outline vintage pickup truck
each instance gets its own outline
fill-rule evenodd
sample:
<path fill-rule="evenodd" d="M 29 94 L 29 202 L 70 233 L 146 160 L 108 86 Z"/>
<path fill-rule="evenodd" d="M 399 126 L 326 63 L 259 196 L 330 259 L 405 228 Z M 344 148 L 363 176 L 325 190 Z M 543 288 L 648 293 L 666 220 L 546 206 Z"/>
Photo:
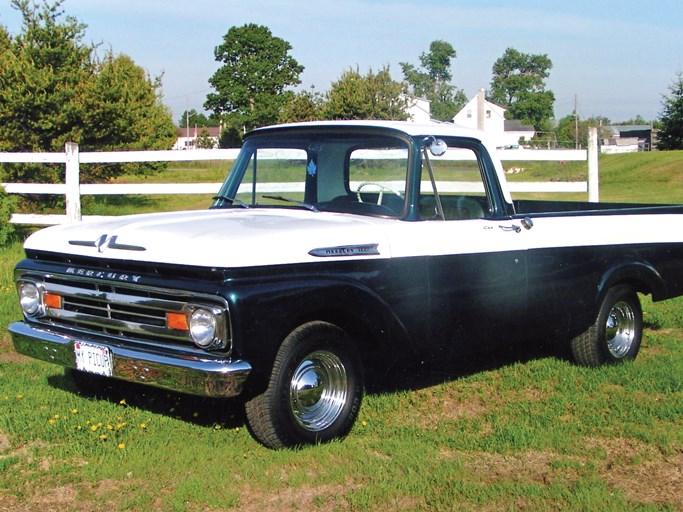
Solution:
<path fill-rule="evenodd" d="M 26 258 L 16 266 L 16 281 L 24 319 L 9 326 L 17 352 L 67 367 L 77 384 L 85 388 L 104 379 L 119 379 L 201 396 L 243 398 L 249 430 L 264 445 L 275 448 L 321 442 L 346 436 L 359 414 L 366 374 L 386 365 L 415 363 L 449 355 L 457 366 L 457 355 L 517 340 L 553 339 L 566 348 L 579 365 L 595 366 L 635 359 L 640 348 L 643 323 L 638 291 L 660 300 L 683 294 L 683 207 L 512 200 L 495 150 L 478 133 L 447 124 L 418 124 L 395 122 L 321 122 L 270 127 L 247 133 L 241 152 L 214 202 L 206 211 L 148 214 L 48 228 L 31 235 L 25 243 Z"/>

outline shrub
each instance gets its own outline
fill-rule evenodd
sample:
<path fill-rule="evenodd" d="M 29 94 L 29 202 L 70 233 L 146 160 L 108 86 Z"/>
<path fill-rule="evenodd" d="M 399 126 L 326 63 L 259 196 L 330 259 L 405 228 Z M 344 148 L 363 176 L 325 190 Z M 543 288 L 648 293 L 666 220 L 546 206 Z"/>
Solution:
<path fill-rule="evenodd" d="M 16 205 L 16 199 L 5 192 L 1 186 L 0 189 L 0 247 L 6 246 L 12 238 L 15 231 L 15 226 L 9 222 Z"/>

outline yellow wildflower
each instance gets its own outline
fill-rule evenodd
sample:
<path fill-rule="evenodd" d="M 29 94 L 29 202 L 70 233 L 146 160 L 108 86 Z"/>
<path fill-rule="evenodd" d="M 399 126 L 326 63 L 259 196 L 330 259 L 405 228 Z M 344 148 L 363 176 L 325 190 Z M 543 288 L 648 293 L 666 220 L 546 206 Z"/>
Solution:
<path fill-rule="evenodd" d="M 107 439 L 107 435 L 105 434 L 101 434 L 99 437 L 99 439 L 103 441 Z"/>
<path fill-rule="evenodd" d="M 123 449 L 125 448 L 125 444 L 124 443 L 120 443 L 118 446 L 119 449 Z"/>
<path fill-rule="evenodd" d="M 98 426 L 96 425 L 92 425 L 90 428 L 93 432 L 97 430 L 98 428 Z"/>

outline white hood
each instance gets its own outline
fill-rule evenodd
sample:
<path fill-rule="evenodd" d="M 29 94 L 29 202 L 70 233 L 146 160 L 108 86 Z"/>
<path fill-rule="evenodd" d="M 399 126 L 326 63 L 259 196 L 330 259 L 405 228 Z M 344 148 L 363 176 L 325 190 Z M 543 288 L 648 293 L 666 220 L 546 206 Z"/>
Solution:
<path fill-rule="evenodd" d="M 30 249 L 101 258 L 211 267 L 243 267 L 355 258 L 390 258 L 390 248 L 383 228 L 396 220 L 354 216 L 344 214 L 282 209 L 224 209 L 125 216 L 107 221 L 90 221 L 47 228 L 33 234 L 25 241 L 25 248 Z M 317 255 L 308 254 L 313 250 Z"/>

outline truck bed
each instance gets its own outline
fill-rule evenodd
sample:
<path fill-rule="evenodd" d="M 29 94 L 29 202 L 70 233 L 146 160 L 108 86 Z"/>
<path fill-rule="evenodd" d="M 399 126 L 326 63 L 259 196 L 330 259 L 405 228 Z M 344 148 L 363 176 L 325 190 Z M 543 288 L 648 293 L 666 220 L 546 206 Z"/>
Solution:
<path fill-rule="evenodd" d="M 523 200 L 513 200 L 516 215 L 553 216 L 559 213 L 571 215 L 583 215 L 591 213 L 605 215 L 632 214 L 653 214 L 682 213 L 683 205 L 661 204 L 627 203 L 612 203 L 602 202 L 598 203 L 578 201 Z"/>

